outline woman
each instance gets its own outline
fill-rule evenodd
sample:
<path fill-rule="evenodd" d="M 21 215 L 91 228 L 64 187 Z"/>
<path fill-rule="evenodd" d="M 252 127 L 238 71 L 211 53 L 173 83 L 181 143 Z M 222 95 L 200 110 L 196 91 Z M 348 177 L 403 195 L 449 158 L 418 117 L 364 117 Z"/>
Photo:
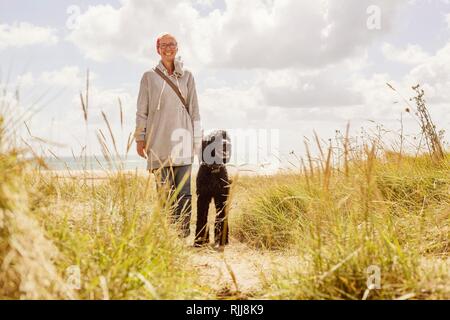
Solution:
<path fill-rule="evenodd" d="M 161 58 L 158 65 L 152 70 L 144 73 L 141 80 L 137 104 L 135 140 L 138 154 L 142 157 L 147 159 L 147 169 L 155 175 L 159 193 L 163 187 L 168 189 L 172 192 L 178 190 L 177 204 L 172 216 L 172 222 L 177 224 L 180 228 L 180 236 L 187 237 L 190 233 L 191 201 L 191 165 L 201 146 L 201 133 L 199 109 L 194 79 L 190 71 L 183 69 L 183 64 L 176 56 L 178 49 L 178 45 L 174 36 L 166 33 L 157 38 L 156 45 L 157 51 Z"/>

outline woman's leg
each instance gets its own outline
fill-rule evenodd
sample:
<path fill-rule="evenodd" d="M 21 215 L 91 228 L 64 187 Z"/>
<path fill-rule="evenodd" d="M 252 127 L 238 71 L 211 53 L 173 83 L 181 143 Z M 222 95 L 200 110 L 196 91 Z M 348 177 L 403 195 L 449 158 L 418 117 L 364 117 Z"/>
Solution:
<path fill-rule="evenodd" d="M 190 221 L 192 212 L 192 208 L 191 181 L 191 165 L 187 165 L 185 166 L 180 166 L 174 167 L 175 184 L 175 188 L 179 190 L 177 198 L 177 203 L 175 211 L 175 218 L 179 221 L 183 238 L 189 236 L 190 232 Z"/>
<path fill-rule="evenodd" d="M 152 171 L 155 177 L 156 186 L 158 195 L 159 202 L 161 207 L 165 207 L 170 205 L 169 202 L 172 195 L 175 189 L 175 183 L 174 172 L 172 168 L 168 167 L 162 167 Z M 172 214 L 171 218 L 171 222 L 174 223 L 174 218 Z"/>

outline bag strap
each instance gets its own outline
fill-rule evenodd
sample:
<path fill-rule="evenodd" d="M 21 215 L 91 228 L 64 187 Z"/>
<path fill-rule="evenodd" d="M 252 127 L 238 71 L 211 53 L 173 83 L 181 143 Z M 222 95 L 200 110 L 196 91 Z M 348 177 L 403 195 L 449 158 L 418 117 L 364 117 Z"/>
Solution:
<path fill-rule="evenodd" d="M 186 101 L 182 95 L 179 88 L 158 68 L 154 68 L 154 70 L 162 79 L 166 81 L 168 85 L 172 88 L 177 95 L 181 101 L 183 105 L 188 113 L 189 115 L 189 111 L 188 106 Z"/>

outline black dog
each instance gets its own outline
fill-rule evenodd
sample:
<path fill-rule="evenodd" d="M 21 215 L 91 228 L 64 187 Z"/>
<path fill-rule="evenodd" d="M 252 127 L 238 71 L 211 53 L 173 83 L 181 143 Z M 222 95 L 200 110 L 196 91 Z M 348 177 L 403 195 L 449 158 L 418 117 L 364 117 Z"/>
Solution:
<path fill-rule="evenodd" d="M 197 205 L 197 221 L 194 246 L 202 246 L 209 243 L 209 230 L 207 223 L 209 204 L 213 198 L 216 209 L 216 214 L 214 234 L 215 245 L 222 247 L 228 243 L 228 233 L 229 235 L 228 220 L 227 203 L 229 195 L 229 189 L 231 182 L 229 178 L 225 164 L 230 160 L 231 152 L 231 145 L 229 136 L 225 130 L 217 130 L 202 139 L 202 152 L 200 158 L 200 166 L 196 181 Z"/>

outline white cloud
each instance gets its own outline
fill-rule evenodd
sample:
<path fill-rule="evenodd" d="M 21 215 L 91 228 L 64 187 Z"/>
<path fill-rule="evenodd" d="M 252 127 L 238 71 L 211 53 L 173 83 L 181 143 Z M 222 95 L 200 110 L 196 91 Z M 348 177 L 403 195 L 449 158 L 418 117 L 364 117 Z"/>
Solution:
<path fill-rule="evenodd" d="M 120 148 L 120 152 L 125 152 L 126 140 L 129 133 L 134 131 L 135 104 L 137 100 L 127 88 L 105 88 L 99 82 L 96 73 L 90 71 L 90 81 L 88 113 L 89 136 L 86 138 L 86 125 L 80 99 L 80 91 L 85 95 L 86 76 L 85 71 L 76 66 L 65 66 L 60 68 L 35 74 L 28 72 L 18 76 L 15 81 L 20 92 L 20 103 L 16 106 L 15 85 L 11 86 L 7 96 L 9 100 L 7 105 L 17 114 L 20 106 L 22 110 L 19 115 L 23 114 L 31 131 L 32 135 L 65 146 L 58 150 L 58 154 L 70 155 L 70 148 L 78 150 L 88 141 L 91 151 L 97 154 L 101 154 L 96 135 L 97 129 L 102 129 L 110 141 L 108 130 L 101 114 L 102 110 L 105 113 L 114 132 L 115 138 Z M 58 148 L 54 146 L 42 144 L 42 148 Z M 122 105 L 122 117 L 119 105 L 119 97 Z M 23 137 L 28 137 L 25 129 Z M 123 129 L 121 122 L 123 118 Z"/>
<path fill-rule="evenodd" d="M 21 47 L 40 44 L 49 45 L 53 45 L 58 42 L 58 38 L 54 29 L 45 27 L 36 26 L 26 22 L 19 23 L 15 23 L 11 25 L 5 24 L 0 24 L 0 50 L 9 47 Z"/>
<path fill-rule="evenodd" d="M 133 38 L 133 34 L 120 34 L 121 25 L 126 23 L 120 17 L 120 10 L 115 9 L 109 5 L 99 5 L 95 6 L 90 6 L 88 10 L 83 14 L 77 17 L 77 27 L 70 34 L 67 39 L 77 45 L 87 57 L 97 61 L 105 61 L 109 59 L 115 54 L 123 52 L 123 47 L 128 39 Z M 122 37 L 123 44 L 119 42 L 119 37 Z M 128 22 L 133 24 L 133 20 Z"/>
<path fill-rule="evenodd" d="M 36 88 L 43 91 L 49 88 L 58 88 L 56 89 L 66 88 L 78 91 L 84 89 L 86 85 L 86 71 L 80 69 L 78 66 L 68 65 L 54 70 L 44 71 L 38 74 L 33 74 L 31 71 L 17 76 L 16 82 L 19 89 L 32 89 L 36 92 Z M 97 74 L 91 71 L 89 74 L 89 79 L 91 83 L 97 79 Z"/>
<path fill-rule="evenodd" d="M 381 30 L 369 30 L 366 25 L 367 17 L 366 9 L 373 1 L 365 0 L 356 0 L 341 2 L 326 0 L 313 2 L 284 0 L 274 1 L 252 0 L 247 1 L 227 0 L 225 11 L 214 10 L 203 16 L 195 8 L 196 0 L 175 1 L 157 0 L 151 2 L 124 0 L 120 8 L 102 5 L 92 6 L 78 18 L 79 27 L 70 33 L 67 39 L 73 43 L 88 57 L 97 61 L 107 61 L 115 57 L 125 57 L 132 61 L 148 64 L 151 59 L 156 59 L 154 39 L 162 31 L 169 31 L 177 35 L 180 45 L 180 54 L 193 66 L 212 66 L 226 68 L 256 68 L 279 69 L 290 67 L 317 67 L 336 62 L 353 55 L 383 34 L 389 32 L 396 9 L 402 1 L 378 0 L 377 4 L 381 7 L 383 25 Z"/>
<path fill-rule="evenodd" d="M 353 89 L 354 82 L 353 77 L 353 73 L 349 73 L 347 65 L 348 64 L 344 63 L 309 72 L 300 71 L 297 69 L 289 69 L 273 71 L 261 72 L 258 85 L 262 90 L 265 101 L 268 105 L 275 106 L 298 108 L 329 107 L 354 105 L 362 103 L 362 97 L 361 92 Z"/>
<path fill-rule="evenodd" d="M 364 101 L 364 94 L 359 90 L 355 84 L 361 76 L 360 74 L 370 65 L 368 58 L 367 52 L 360 52 L 359 57 L 346 59 L 341 62 L 312 70 L 308 69 L 287 68 L 278 70 L 260 70 L 256 72 L 255 80 L 250 84 L 259 89 L 265 105 L 283 107 L 296 108 L 338 107 L 342 106 L 361 105 Z"/>
<path fill-rule="evenodd" d="M 52 86 L 71 87 L 81 87 L 85 80 L 85 75 L 80 71 L 79 67 L 75 66 L 66 66 L 56 70 L 50 71 L 46 71 L 41 74 L 39 78 L 42 83 Z M 90 80 L 94 76 L 90 73 Z"/>
<path fill-rule="evenodd" d="M 78 26 L 67 36 L 67 40 L 73 43 L 83 52 L 85 56 L 96 61 L 105 62 L 118 57 L 124 57 L 133 62 L 148 64 L 152 58 L 156 59 L 155 39 L 161 32 L 165 31 L 180 35 L 179 42 L 184 43 L 184 34 L 191 34 L 196 20 L 199 14 L 188 1 L 161 0 L 153 1 L 140 1 L 124 0 L 120 8 L 114 8 L 109 5 L 90 6 L 87 11 L 78 17 L 77 22 Z"/>
<path fill-rule="evenodd" d="M 22 88 L 27 88 L 31 87 L 35 84 L 35 80 L 33 75 L 32 72 L 27 72 L 23 74 L 18 76 L 17 79 L 17 85 L 19 89 Z"/>
<path fill-rule="evenodd" d="M 255 0 L 244 1 L 227 0 L 225 10 L 212 9 L 201 13 L 195 8 L 209 6 L 210 0 L 156 1 L 151 2 L 123 0 L 120 7 L 105 5 L 90 6 L 79 18 L 79 28 L 71 31 L 67 39 L 76 45 L 84 55 L 96 61 L 108 61 L 123 58 L 150 66 L 156 57 L 154 38 L 162 31 L 172 32 L 179 38 L 180 52 L 188 66 L 194 66 L 195 74 L 204 76 L 195 78 L 204 88 L 199 94 L 200 108 L 204 129 L 225 128 L 280 128 L 285 150 L 301 145 L 302 135 L 311 135 L 313 128 L 328 139 L 335 129 L 343 130 L 348 119 L 357 130 L 366 120 L 391 123 L 398 128 L 398 119 L 405 106 L 397 95 L 386 86 L 386 82 L 391 83 L 407 97 L 412 95 L 411 86 L 421 82 L 433 107 L 432 116 L 438 120 L 439 128 L 448 123 L 450 113 L 446 112 L 443 102 L 450 100 L 450 43 L 435 53 L 425 51 L 426 47 L 411 44 L 398 47 L 385 43 L 381 48 L 385 58 L 402 64 L 402 70 L 411 69 L 404 75 L 393 76 L 388 73 L 370 73 L 369 66 L 379 62 L 375 60 L 369 61 L 367 49 L 374 40 L 384 41 L 383 36 L 389 34 L 398 1 L 378 1 L 382 11 L 382 30 L 370 30 L 366 28 L 366 8 L 370 1 L 323 1 L 317 2 L 278 0 L 271 1 Z M 84 126 L 78 90 L 84 88 L 85 72 L 74 65 L 36 75 L 29 74 L 23 75 L 23 83 L 38 83 L 64 87 L 69 86 L 72 94 L 55 117 L 55 131 L 59 141 L 84 140 Z M 91 130 L 105 126 L 100 112 L 104 110 L 116 132 L 120 127 L 118 96 L 123 100 L 125 118 L 125 132 L 133 130 L 136 98 L 128 89 L 100 87 L 92 80 L 89 110 Z M 91 138 L 91 145 L 97 145 L 95 136 Z M 44 116 L 38 124 L 49 122 Z M 138 82 L 129 87 L 137 90 Z M 446 18 L 450 25 L 450 14 Z M 393 43 L 397 43 L 394 33 Z"/>
<path fill-rule="evenodd" d="M 135 100 L 130 93 L 123 89 L 119 88 L 105 89 L 92 84 L 90 88 L 88 111 L 88 131 L 86 131 L 86 126 L 81 105 L 79 93 L 75 90 L 68 92 L 62 97 L 48 106 L 46 112 L 41 112 L 37 114 L 30 120 L 28 124 L 33 135 L 56 143 L 63 146 L 59 148 L 48 145 L 42 145 L 46 148 L 50 148 L 58 154 L 67 155 L 71 155 L 71 149 L 80 150 L 87 142 L 90 153 L 101 154 L 101 149 L 96 134 L 100 128 L 108 140 L 108 145 L 113 153 L 113 147 L 107 126 L 100 112 L 104 112 L 112 129 L 116 143 L 120 153 L 124 154 L 126 150 L 126 143 L 129 133 L 134 131 Z M 122 103 L 122 107 L 123 129 L 121 122 L 121 116 L 119 104 L 119 97 Z"/>
<path fill-rule="evenodd" d="M 215 0 L 195 0 L 195 4 L 200 6 L 211 7 L 213 6 Z"/>
<path fill-rule="evenodd" d="M 270 2 L 256 1 L 246 1 L 244 5 L 239 1 L 227 1 L 228 7 L 222 18 L 221 33 L 217 32 L 213 43 L 214 53 L 214 58 L 219 57 L 213 64 L 228 67 L 251 68 L 264 68 L 275 69 L 291 67 L 322 67 L 327 64 L 334 63 L 353 55 L 376 38 L 390 30 L 395 9 L 400 2 L 384 1 L 377 1 L 383 13 L 383 26 L 381 30 L 369 30 L 366 25 L 367 17 L 366 8 L 373 3 L 369 1 L 347 1 L 343 2 L 333 1 L 276 1 Z"/>
<path fill-rule="evenodd" d="M 409 64 L 413 65 L 425 62 L 429 58 L 429 54 L 422 49 L 419 45 L 408 44 L 405 49 L 399 49 L 388 43 L 384 43 L 382 47 L 382 52 L 385 58 L 391 61 L 400 62 L 400 63 Z"/>
<path fill-rule="evenodd" d="M 206 129 L 215 129 L 225 127 L 243 128 L 265 119 L 267 115 L 267 111 L 266 107 L 263 103 L 263 99 L 260 90 L 256 87 L 252 86 L 244 89 L 240 89 L 225 87 L 218 89 L 207 89 L 199 94 L 200 113 L 202 118 L 202 122 Z"/>
<path fill-rule="evenodd" d="M 409 87 L 418 83 L 422 85 L 430 102 L 439 103 L 448 102 L 450 99 L 450 92 L 448 88 L 450 88 L 450 42 L 437 51 L 435 55 L 424 61 L 420 64 L 414 67 L 405 77 L 405 83 Z"/>
<path fill-rule="evenodd" d="M 358 67 L 351 67 L 351 59 L 335 65 L 311 71 L 301 71 L 294 69 L 260 71 L 256 81 L 245 85 L 237 84 L 236 88 L 208 89 L 200 95 L 204 121 L 216 128 L 221 126 L 230 127 L 236 126 L 241 127 L 254 126 L 258 127 L 273 126 L 286 129 L 304 126 L 306 122 L 313 122 L 321 129 L 329 128 L 331 122 L 336 130 L 348 121 L 358 125 L 371 120 L 378 122 L 390 123 L 398 127 L 400 114 L 405 111 L 406 104 L 397 93 L 393 92 L 385 83 L 390 83 L 403 95 L 408 98 L 414 94 L 410 87 L 416 83 L 418 77 L 425 81 L 421 81 L 431 102 L 441 101 L 450 98 L 445 88 L 449 88 L 447 67 L 450 63 L 443 65 L 450 55 L 444 48 L 411 71 L 396 81 L 389 73 L 365 74 L 367 62 L 361 59 Z M 441 107 L 435 110 L 434 118 L 446 119 Z M 441 69 L 443 78 L 439 80 L 435 77 Z M 420 74 L 430 72 L 428 78 Z"/>

